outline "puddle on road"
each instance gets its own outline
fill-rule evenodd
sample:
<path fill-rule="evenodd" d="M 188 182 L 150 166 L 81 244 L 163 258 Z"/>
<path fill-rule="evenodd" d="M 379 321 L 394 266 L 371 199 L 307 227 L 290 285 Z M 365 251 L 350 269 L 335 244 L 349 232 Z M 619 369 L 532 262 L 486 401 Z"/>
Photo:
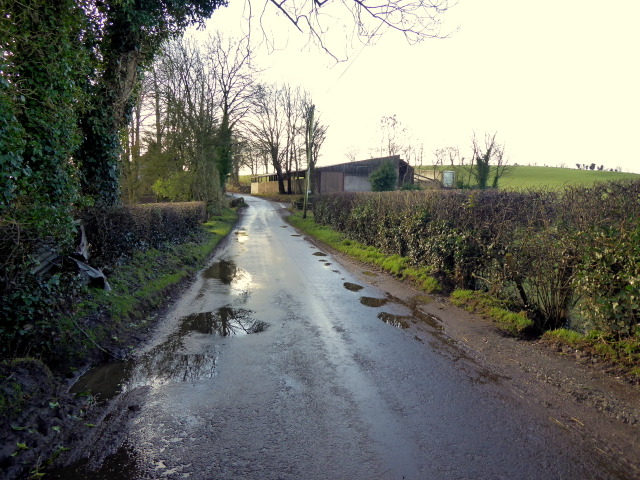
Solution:
<path fill-rule="evenodd" d="M 222 337 L 242 335 L 261 332 L 265 330 L 267 325 L 265 322 L 257 321 L 250 317 L 252 311 L 243 309 L 234 309 L 230 307 L 221 307 L 215 312 L 208 312 L 192 314 L 183 318 L 177 335 L 181 337 L 193 332 L 209 335 L 217 335 Z"/>
<path fill-rule="evenodd" d="M 236 309 L 226 306 L 215 311 L 192 314 L 182 318 L 178 329 L 168 337 L 165 342 L 155 347 L 137 359 L 113 362 L 91 369 L 76 382 L 71 389 L 71 393 L 89 392 L 101 401 L 106 401 L 125 391 L 144 386 L 157 386 L 172 382 L 185 382 L 215 377 L 217 358 L 216 345 L 211 343 L 210 336 L 222 337 L 239 336 L 261 332 L 267 329 L 268 324 L 251 317 L 252 311 L 243 309 Z M 190 351 L 189 347 L 193 348 L 196 352 Z"/>
<path fill-rule="evenodd" d="M 290 236 L 295 237 L 299 237 L 302 235 L 298 234 L 293 234 Z"/>
<path fill-rule="evenodd" d="M 327 256 L 327 254 L 323 252 L 318 251 L 313 253 L 314 256 Z"/>
<path fill-rule="evenodd" d="M 220 260 L 212 264 L 202 272 L 203 279 L 216 279 L 225 285 L 231 285 L 233 289 L 242 290 L 249 290 L 249 287 L 252 281 L 251 275 L 246 271 L 240 268 L 231 260 Z"/>
<path fill-rule="evenodd" d="M 246 230 L 238 230 L 234 232 L 236 239 L 239 243 L 244 243 L 249 238 L 248 234 Z"/>
<path fill-rule="evenodd" d="M 362 297 L 360 297 L 360 303 L 366 306 L 375 308 L 383 306 L 388 303 L 389 300 L 386 298 L 363 297 Z"/>
<path fill-rule="evenodd" d="M 343 285 L 347 290 L 355 292 L 362 290 L 364 287 L 360 285 L 349 282 L 345 282 Z"/>
<path fill-rule="evenodd" d="M 418 321 L 430 327 L 433 331 L 433 335 L 442 335 L 444 327 L 440 321 L 434 316 L 421 310 L 414 298 L 407 302 L 387 293 L 386 298 L 360 297 L 360 303 L 366 306 L 374 308 L 381 307 L 389 303 L 400 305 L 408 309 L 412 313 L 409 315 L 398 315 L 385 312 L 378 313 L 378 318 L 391 325 L 405 329 L 409 327 L 411 323 Z M 346 281 L 345 288 L 348 288 Z M 349 284 L 353 285 L 359 286 L 355 284 Z"/>
<path fill-rule="evenodd" d="M 214 263 L 203 271 L 203 277 L 207 279 L 218 279 L 223 283 L 228 285 L 232 283 L 236 277 L 242 273 L 243 271 L 239 269 L 233 261 L 227 260 L 222 260 Z"/>
<path fill-rule="evenodd" d="M 384 322 L 397 328 L 405 329 L 409 328 L 410 324 L 411 316 L 405 316 L 397 315 L 386 312 L 380 312 L 377 317 Z"/>

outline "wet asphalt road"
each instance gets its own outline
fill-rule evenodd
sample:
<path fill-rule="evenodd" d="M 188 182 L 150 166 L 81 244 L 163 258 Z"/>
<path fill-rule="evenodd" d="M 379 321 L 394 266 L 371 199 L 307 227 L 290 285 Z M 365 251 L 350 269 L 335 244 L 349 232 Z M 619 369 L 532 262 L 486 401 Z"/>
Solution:
<path fill-rule="evenodd" d="M 411 309 L 386 297 L 385 293 L 360 281 L 284 223 L 273 203 L 247 197 L 248 205 L 236 230 L 214 260 L 162 323 L 162 328 L 135 364 L 112 366 L 109 379 L 122 375 L 126 392 L 144 392 L 125 431 L 119 432 L 122 447 L 97 471 L 81 471 L 78 478 L 257 479 L 554 479 L 613 478 L 608 472 L 545 417 L 526 410 L 510 395 L 507 383 L 480 368 L 426 322 L 417 335 Z"/>

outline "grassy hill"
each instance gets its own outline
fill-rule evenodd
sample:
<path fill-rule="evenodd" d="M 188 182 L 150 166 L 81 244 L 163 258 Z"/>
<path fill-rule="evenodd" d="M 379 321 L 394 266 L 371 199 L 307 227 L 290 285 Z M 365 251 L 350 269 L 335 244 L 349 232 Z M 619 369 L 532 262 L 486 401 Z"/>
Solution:
<path fill-rule="evenodd" d="M 540 188 L 560 189 L 568 185 L 589 185 L 598 182 L 625 179 L 640 179 L 640 174 L 616 172 L 581 170 L 566 168 L 531 166 L 513 166 L 508 175 L 500 179 L 499 188 L 504 189 L 517 189 Z M 250 185 L 250 175 L 240 175 L 240 183 L 244 185 Z M 418 167 L 418 174 L 421 170 L 432 172 L 434 168 L 430 166 Z M 452 169 L 450 167 L 438 167 L 442 170 Z"/>
<path fill-rule="evenodd" d="M 560 189 L 569 185 L 589 185 L 598 182 L 626 179 L 640 179 L 640 174 L 630 173 L 599 171 L 581 170 L 565 168 L 530 166 L 513 166 L 508 175 L 500 178 L 499 188 L 504 189 L 517 189 L 540 188 Z M 433 167 L 424 167 L 425 170 L 431 170 Z"/>

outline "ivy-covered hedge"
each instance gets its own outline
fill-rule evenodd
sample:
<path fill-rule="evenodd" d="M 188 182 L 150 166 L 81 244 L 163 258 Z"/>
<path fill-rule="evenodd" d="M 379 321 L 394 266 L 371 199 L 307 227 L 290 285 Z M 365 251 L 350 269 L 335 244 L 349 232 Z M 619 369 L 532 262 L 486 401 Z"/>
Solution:
<path fill-rule="evenodd" d="M 551 329 L 569 325 L 582 328 L 596 328 L 620 334 L 635 333 L 640 316 L 640 181 L 620 181 L 585 187 L 571 187 L 562 192 L 536 191 L 515 192 L 489 191 L 439 191 L 335 194 L 318 196 L 314 206 L 315 220 L 347 234 L 354 239 L 381 248 L 385 253 L 406 256 L 413 264 L 431 268 L 433 274 L 452 287 L 488 291 L 511 302 L 515 308 L 525 310 L 541 329 Z"/>
<path fill-rule="evenodd" d="M 61 313 L 72 311 L 74 304 L 85 292 L 74 263 L 67 258 L 75 250 L 72 243 L 65 250 L 42 238 L 27 227 L 15 222 L 7 222 L 0 216 L 0 249 L 5 254 L 0 265 L 0 359 L 27 355 L 39 357 L 45 356 L 54 348 L 60 326 L 57 320 Z M 204 202 L 152 204 L 87 209 L 78 215 L 82 220 L 89 245 L 89 265 L 101 268 L 107 267 L 112 268 L 123 262 L 135 252 L 152 248 L 159 248 L 168 243 L 181 243 L 196 237 L 202 230 L 201 224 L 206 221 L 207 211 Z M 39 263 L 46 262 L 50 268 L 41 269 Z"/>

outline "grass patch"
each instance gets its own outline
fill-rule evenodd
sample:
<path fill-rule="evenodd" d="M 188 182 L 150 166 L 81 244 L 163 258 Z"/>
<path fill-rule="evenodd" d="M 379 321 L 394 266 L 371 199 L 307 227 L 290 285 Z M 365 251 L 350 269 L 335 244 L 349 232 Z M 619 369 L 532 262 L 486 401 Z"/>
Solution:
<path fill-rule="evenodd" d="M 407 258 L 396 255 L 387 255 L 375 248 L 350 239 L 343 234 L 328 227 L 316 224 L 313 218 L 313 214 L 309 212 L 306 219 L 302 219 L 302 213 L 297 212 L 288 217 L 288 221 L 295 227 L 312 237 L 328 245 L 338 251 L 361 262 L 377 266 L 383 270 L 396 276 L 401 279 L 409 281 L 428 293 L 436 292 L 442 290 L 438 280 L 432 277 L 428 268 L 411 267 Z"/>
<path fill-rule="evenodd" d="M 484 315 L 492 320 L 498 327 L 515 335 L 522 335 L 527 333 L 534 329 L 534 322 L 528 318 L 524 312 L 517 313 L 508 310 L 502 301 L 484 292 L 465 290 L 455 290 L 450 297 L 452 303 L 473 313 L 478 313 Z"/>
<path fill-rule="evenodd" d="M 579 347 L 584 345 L 587 341 L 585 335 L 575 331 L 563 328 L 559 329 L 548 331 L 543 334 L 543 338 L 550 340 L 555 340 L 572 347 Z"/>

